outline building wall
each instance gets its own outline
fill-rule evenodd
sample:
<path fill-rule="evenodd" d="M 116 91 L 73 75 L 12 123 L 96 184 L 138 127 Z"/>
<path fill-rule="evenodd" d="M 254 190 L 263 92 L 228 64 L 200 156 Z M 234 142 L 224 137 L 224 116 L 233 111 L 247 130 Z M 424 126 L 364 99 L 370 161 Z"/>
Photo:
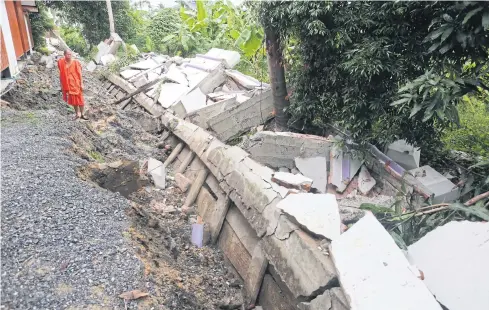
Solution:
<path fill-rule="evenodd" d="M 10 75 L 14 75 L 18 73 L 18 69 L 16 52 L 14 40 L 13 39 L 14 35 L 12 34 L 11 27 L 9 12 L 7 5 L 12 9 L 13 7 L 13 3 L 10 4 L 3 0 L 0 0 L 0 22 L 2 33 L 3 44 L 5 45 L 5 50 L 2 45 L 1 55 L 2 63 L 2 71 L 8 67 L 9 67 L 10 71 Z M 8 60 L 6 64 L 4 63 L 4 59 Z M 16 14 L 11 15 L 16 19 Z M 16 25 L 17 33 L 18 38 L 18 28 Z"/>
<path fill-rule="evenodd" d="M 26 53 L 32 50 L 34 43 L 33 43 L 28 12 L 25 12 L 21 1 L 0 0 L 0 15 L 1 33 L 2 39 L 0 52 L 1 66 L 2 71 L 8 68 L 10 69 L 10 75 L 12 76 L 18 73 L 18 67 L 17 60 Z"/>
<path fill-rule="evenodd" d="M 0 39 L 1 43 L 0 48 L 0 70 L 2 71 L 8 67 L 9 65 L 8 56 L 6 50 L 5 41 L 4 43 L 3 33 L 1 29 L 0 30 Z"/>

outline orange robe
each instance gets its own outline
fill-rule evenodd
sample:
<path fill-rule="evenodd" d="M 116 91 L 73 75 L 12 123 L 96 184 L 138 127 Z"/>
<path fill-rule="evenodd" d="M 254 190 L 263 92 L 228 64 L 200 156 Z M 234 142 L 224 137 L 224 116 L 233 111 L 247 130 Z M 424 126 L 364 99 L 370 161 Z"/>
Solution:
<path fill-rule="evenodd" d="M 72 59 L 71 64 L 67 65 L 64 57 L 58 60 L 58 66 L 60 73 L 60 77 L 61 87 L 63 94 L 63 100 L 69 104 L 73 106 L 84 106 L 84 101 L 83 94 L 81 86 L 82 85 L 81 66 L 80 62 L 78 60 Z"/>

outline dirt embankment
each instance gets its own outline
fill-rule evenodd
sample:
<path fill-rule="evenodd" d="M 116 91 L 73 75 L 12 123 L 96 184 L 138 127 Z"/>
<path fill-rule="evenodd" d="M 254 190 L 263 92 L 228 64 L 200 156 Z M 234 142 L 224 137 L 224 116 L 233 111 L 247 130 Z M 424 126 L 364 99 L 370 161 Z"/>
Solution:
<path fill-rule="evenodd" d="M 82 180 L 93 183 L 108 190 L 119 193 L 131 201 L 132 208 L 124 210 L 131 227 L 122 234 L 144 265 L 144 277 L 149 295 L 130 304 L 140 309 L 161 309 L 162 305 L 168 309 L 237 309 L 243 307 L 242 284 L 236 275 L 227 268 L 222 254 L 216 246 L 198 248 L 190 243 L 191 224 L 197 221 L 196 215 L 186 215 L 179 210 L 185 198 L 170 176 L 167 180 L 166 190 L 157 190 L 148 178 L 140 173 L 140 163 L 151 156 L 163 162 L 167 155 L 162 148 L 161 129 L 145 131 L 140 121 L 151 122 L 149 118 L 137 111 L 119 111 L 109 103 L 114 99 L 102 85 L 96 74 L 84 72 L 85 95 L 87 114 L 90 120 L 86 122 L 73 121 L 73 127 L 67 135 L 73 144 L 67 152 L 84 160 L 86 164 L 78 167 L 77 174 Z M 20 75 L 15 86 L 3 99 L 9 102 L 7 109 L 30 110 L 48 109 L 54 110 L 67 118 L 71 117 L 73 110 L 62 101 L 57 68 L 49 69 L 35 63 L 30 63 Z M 144 128 L 154 128 L 145 124 Z M 89 195 L 83 199 L 90 199 Z"/>

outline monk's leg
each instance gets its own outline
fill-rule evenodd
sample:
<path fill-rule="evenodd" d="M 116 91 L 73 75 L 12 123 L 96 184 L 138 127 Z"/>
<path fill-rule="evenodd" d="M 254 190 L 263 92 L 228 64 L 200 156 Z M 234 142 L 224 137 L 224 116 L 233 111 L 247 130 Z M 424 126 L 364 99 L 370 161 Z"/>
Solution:
<path fill-rule="evenodd" d="M 72 107 L 74 107 L 76 115 L 76 118 L 79 118 L 81 115 L 80 111 L 79 106 L 75 105 Z"/>

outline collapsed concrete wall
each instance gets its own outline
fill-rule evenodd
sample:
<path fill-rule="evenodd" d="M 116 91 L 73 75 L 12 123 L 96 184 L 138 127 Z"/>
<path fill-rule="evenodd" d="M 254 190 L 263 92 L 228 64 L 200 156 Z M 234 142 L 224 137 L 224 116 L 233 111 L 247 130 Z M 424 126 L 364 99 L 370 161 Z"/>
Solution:
<path fill-rule="evenodd" d="M 232 266 L 244 282 L 249 301 L 263 305 L 265 309 L 378 309 L 403 307 L 395 298 L 385 299 L 375 290 L 380 287 L 391 290 L 394 296 L 400 297 L 406 289 L 403 285 L 409 283 L 409 294 L 414 298 L 405 309 L 440 309 L 433 297 L 419 279 L 415 270 L 377 220 L 363 211 L 342 203 L 336 204 L 336 199 L 329 192 L 328 184 L 334 185 L 333 191 L 343 192 L 356 182 L 360 191 L 366 195 L 376 184 L 368 170 L 382 181 L 386 181 L 393 189 L 421 201 L 436 194 L 424 183 L 374 147 L 368 158 L 356 158 L 333 145 L 333 139 L 292 133 L 258 132 L 242 144 L 244 149 L 237 146 L 228 146 L 225 142 L 264 123 L 271 116 L 273 110 L 269 86 L 229 69 L 235 61 L 233 57 L 219 61 L 208 55 L 200 55 L 194 59 L 147 59 L 120 73 L 122 77 L 110 74 L 108 91 L 133 93 L 152 78 L 172 81 L 161 85 L 165 90 L 148 89 L 134 96 L 135 103 L 130 109 L 143 109 L 156 117 L 149 121 L 160 120 L 166 131 L 164 137 L 172 140 L 173 149 L 164 166 L 172 164 L 177 186 L 188 195 L 181 210 L 191 210 L 194 203 L 202 222 L 202 230 L 193 235 L 195 243 L 217 242 Z M 368 258 L 372 268 L 363 268 L 361 256 Z M 348 251 L 358 256 L 348 264 Z M 297 167 L 304 175 L 287 173 Z M 158 78 L 149 71 L 159 69 Z M 285 172 L 277 172 L 271 168 L 278 168 Z M 371 229 L 373 235 L 363 235 Z M 361 286 L 355 284 L 359 281 L 364 281 Z M 138 84 L 141 77 L 147 79 Z M 312 189 L 318 194 L 308 193 Z"/>
<path fill-rule="evenodd" d="M 274 309 L 294 308 L 304 302 L 309 302 L 332 288 L 339 288 L 336 272 L 332 260 L 319 249 L 320 240 L 306 233 L 288 219 L 275 205 L 283 198 L 275 184 L 271 181 L 273 170 L 261 165 L 253 160 L 248 153 L 235 146 L 227 146 L 202 128 L 178 118 L 170 113 L 163 113 L 162 124 L 186 144 L 201 162 L 201 169 L 208 169 L 212 176 L 209 188 L 217 199 L 205 198 L 197 199 L 197 208 L 205 223 L 209 223 L 210 235 L 215 236 L 219 235 L 219 244 L 227 257 L 244 281 L 250 298 L 254 299 L 260 296 L 259 302 L 269 305 Z M 199 196 L 207 196 L 208 189 L 203 187 Z M 190 187 L 189 193 L 195 185 L 196 176 Z M 262 286 L 263 278 L 268 279 L 266 285 Z M 340 306 L 333 309 L 348 309 Z M 274 272 L 270 273 L 272 267 Z"/>

